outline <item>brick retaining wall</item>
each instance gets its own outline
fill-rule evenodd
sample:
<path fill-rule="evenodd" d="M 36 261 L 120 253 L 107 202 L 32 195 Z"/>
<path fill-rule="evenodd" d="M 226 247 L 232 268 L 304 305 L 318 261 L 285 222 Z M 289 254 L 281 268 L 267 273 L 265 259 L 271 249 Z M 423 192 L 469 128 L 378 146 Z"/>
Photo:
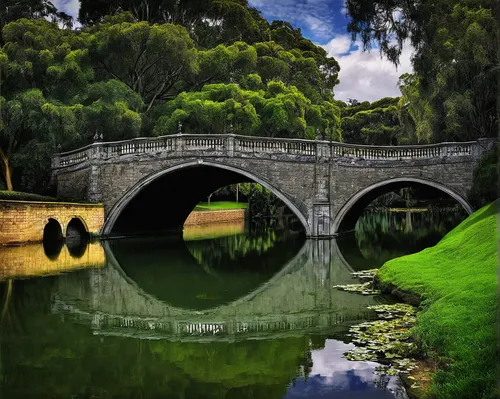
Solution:
<path fill-rule="evenodd" d="M 189 226 L 206 224 L 217 223 L 226 223 L 240 221 L 245 219 L 246 213 L 246 209 L 233 209 L 231 210 L 200 211 L 192 212 L 185 221 L 184 226 Z"/>
<path fill-rule="evenodd" d="M 104 223 L 104 209 L 103 205 L 89 204 L 57 203 L 51 202 L 18 201 L 0 200 L 0 245 L 18 244 L 29 242 L 39 242 L 43 240 L 43 234 L 44 228 L 50 218 L 58 221 L 61 226 L 63 236 L 66 236 L 66 230 L 69 222 L 74 218 L 79 218 L 86 227 L 88 232 L 94 235 L 98 235 Z"/>

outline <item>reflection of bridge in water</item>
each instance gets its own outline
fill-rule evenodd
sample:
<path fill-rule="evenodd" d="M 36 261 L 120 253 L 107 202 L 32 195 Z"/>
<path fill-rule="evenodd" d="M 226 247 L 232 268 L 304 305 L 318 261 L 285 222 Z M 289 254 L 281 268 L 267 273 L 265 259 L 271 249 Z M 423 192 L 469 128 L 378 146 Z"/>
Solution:
<path fill-rule="evenodd" d="M 196 340 L 201 341 L 211 339 L 265 338 L 276 335 L 320 331 L 337 326 L 341 328 L 370 316 L 367 306 L 375 303 L 376 299 L 370 296 L 360 296 L 332 289 L 333 285 L 354 282 L 349 265 L 345 263 L 335 240 L 312 241 L 308 240 L 294 258 L 266 283 L 250 293 L 228 304 L 201 311 L 185 309 L 169 305 L 145 292 L 123 272 L 106 242 L 107 268 L 86 271 L 87 282 L 82 284 L 82 279 L 74 279 L 71 275 L 59 277 L 52 307 L 54 313 L 67 315 L 74 320 L 91 326 L 94 334 L 128 336 L 150 339 Z"/>

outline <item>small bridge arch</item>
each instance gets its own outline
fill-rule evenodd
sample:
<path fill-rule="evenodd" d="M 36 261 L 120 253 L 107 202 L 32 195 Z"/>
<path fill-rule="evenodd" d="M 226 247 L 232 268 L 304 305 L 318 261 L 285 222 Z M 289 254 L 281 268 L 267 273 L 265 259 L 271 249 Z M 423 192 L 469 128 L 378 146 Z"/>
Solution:
<path fill-rule="evenodd" d="M 434 188 L 448 195 L 459 203 L 465 210 L 469 214 L 473 213 L 473 208 L 465 198 L 454 190 L 441 183 L 429 179 L 409 177 L 398 177 L 377 182 L 361 189 L 352 196 L 339 211 L 333 222 L 335 231 L 339 231 L 342 225 L 346 225 L 347 229 L 353 229 L 360 209 L 364 209 L 370 202 L 382 194 L 395 188 L 409 186 L 416 184 Z"/>
<path fill-rule="evenodd" d="M 310 235 L 311 231 L 310 227 L 305 215 L 301 211 L 281 190 L 269 182 L 266 178 L 237 167 L 214 161 L 208 161 L 201 159 L 198 159 L 178 164 L 159 171 L 155 171 L 141 180 L 125 193 L 121 198 L 110 210 L 102 229 L 101 234 L 104 236 L 111 235 L 116 222 L 123 211 L 136 196 L 145 188 L 162 177 L 188 168 L 205 167 L 216 168 L 236 173 L 249 181 L 257 183 L 268 189 L 286 205 L 297 217 L 300 221 L 307 235 Z"/>

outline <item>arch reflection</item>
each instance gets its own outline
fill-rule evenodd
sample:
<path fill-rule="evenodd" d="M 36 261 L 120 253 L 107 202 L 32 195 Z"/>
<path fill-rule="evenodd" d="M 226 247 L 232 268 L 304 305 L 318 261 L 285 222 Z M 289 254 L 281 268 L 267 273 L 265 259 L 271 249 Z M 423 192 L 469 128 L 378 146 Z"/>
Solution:
<path fill-rule="evenodd" d="M 254 290 L 266 282 L 289 262 L 298 252 L 304 241 L 300 235 L 281 235 L 272 230 L 257 233 L 237 234 L 217 237 L 211 232 L 210 238 L 199 237 L 191 241 L 185 241 L 175 237 L 133 238 L 109 242 L 109 247 L 120 269 L 145 292 L 157 299 L 175 307 L 196 310 L 208 309 L 232 302 Z"/>

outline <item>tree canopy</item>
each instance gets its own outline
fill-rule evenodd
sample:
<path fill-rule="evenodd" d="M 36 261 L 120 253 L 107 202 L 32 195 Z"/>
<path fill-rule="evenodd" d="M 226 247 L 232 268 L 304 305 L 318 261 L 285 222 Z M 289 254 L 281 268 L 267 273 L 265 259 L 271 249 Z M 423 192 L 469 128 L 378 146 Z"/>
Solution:
<path fill-rule="evenodd" d="M 413 56 L 414 76 L 402 76 L 400 85 L 403 96 L 402 104 L 407 108 L 406 130 L 413 128 L 420 141 L 470 140 L 480 137 L 496 137 L 499 127 L 499 116 L 496 107 L 498 99 L 500 75 L 499 67 L 500 3 L 495 0 L 441 0 L 432 2 L 423 0 L 409 2 L 405 0 L 379 1 L 347 0 L 346 5 L 351 21 L 347 27 L 354 39 L 360 37 L 366 49 L 376 43 L 384 54 L 397 65 L 404 45 L 412 44 L 415 50 Z"/>
<path fill-rule="evenodd" d="M 382 52 L 397 64 L 403 45 L 409 41 L 416 49 L 413 59 L 415 73 L 400 76 L 401 98 L 383 98 L 375 102 L 339 101 L 333 97 L 340 70 L 338 62 L 286 21 L 266 21 L 257 9 L 250 7 L 247 0 L 82 0 L 79 16 L 80 28 L 72 29 L 74 21 L 46 0 L 6 0 L 6 7 L 0 9 L 1 44 L 0 51 L 0 186 L 9 189 L 17 188 L 43 192 L 49 180 L 50 154 L 88 144 L 97 133 L 109 140 L 176 133 L 179 121 L 187 133 L 235 133 L 279 137 L 314 138 L 318 129 L 328 139 L 355 143 L 388 145 L 474 139 L 494 135 L 498 126 L 497 102 L 498 50 L 493 38 L 498 37 L 498 6 L 494 1 L 444 0 L 432 3 L 421 1 L 409 3 L 402 0 L 366 2 L 359 0 L 348 0 L 346 4 L 351 21 L 348 27 L 354 38 L 361 37 L 366 49 L 376 42 Z"/>
<path fill-rule="evenodd" d="M 139 8 L 123 13 L 109 15 L 87 14 L 83 6 L 81 12 L 87 25 L 76 31 L 63 24 L 46 20 L 47 13 L 35 12 L 5 24 L 2 30 L 2 46 L 0 50 L 0 154 L 3 186 L 10 190 L 18 186 L 22 189 L 43 192 L 50 178 L 50 157 L 54 152 L 67 150 L 90 143 L 95 133 L 102 134 L 106 140 L 120 140 L 134 137 L 177 133 L 177 122 L 182 122 L 187 133 L 224 133 L 230 128 L 237 133 L 271 136 L 314 138 L 316 129 L 322 129 L 330 139 L 341 140 L 339 107 L 333 98 L 333 89 L 338 80 L 339 64 L 321 48 L 304 39 L 299 31 L 284 23 L 269 25 L 257 11 L 238 1 L 208 1 L 205 10 L 190 9 L 189 2 L 173 2 L 172 7 L 188 7 L 183 11 L 147 18 L 138 14 L 154 3 L 141 2 Z M 254 27 L 261 32 L 248 42 L 211 33 L 213 46 L 206 48 L 208 32 L 203 34 L 204 40 L 198 41 L 196 31 L 211 17 L 210 27 L 232 23 L 235 30 L 241 31 L 244 27 L 238 16 L 243 12 L 258 22 Z M 157 5 L 167 7 L 167 2 Z M 187 30 L 192 25 L 197 29 Z"/>

